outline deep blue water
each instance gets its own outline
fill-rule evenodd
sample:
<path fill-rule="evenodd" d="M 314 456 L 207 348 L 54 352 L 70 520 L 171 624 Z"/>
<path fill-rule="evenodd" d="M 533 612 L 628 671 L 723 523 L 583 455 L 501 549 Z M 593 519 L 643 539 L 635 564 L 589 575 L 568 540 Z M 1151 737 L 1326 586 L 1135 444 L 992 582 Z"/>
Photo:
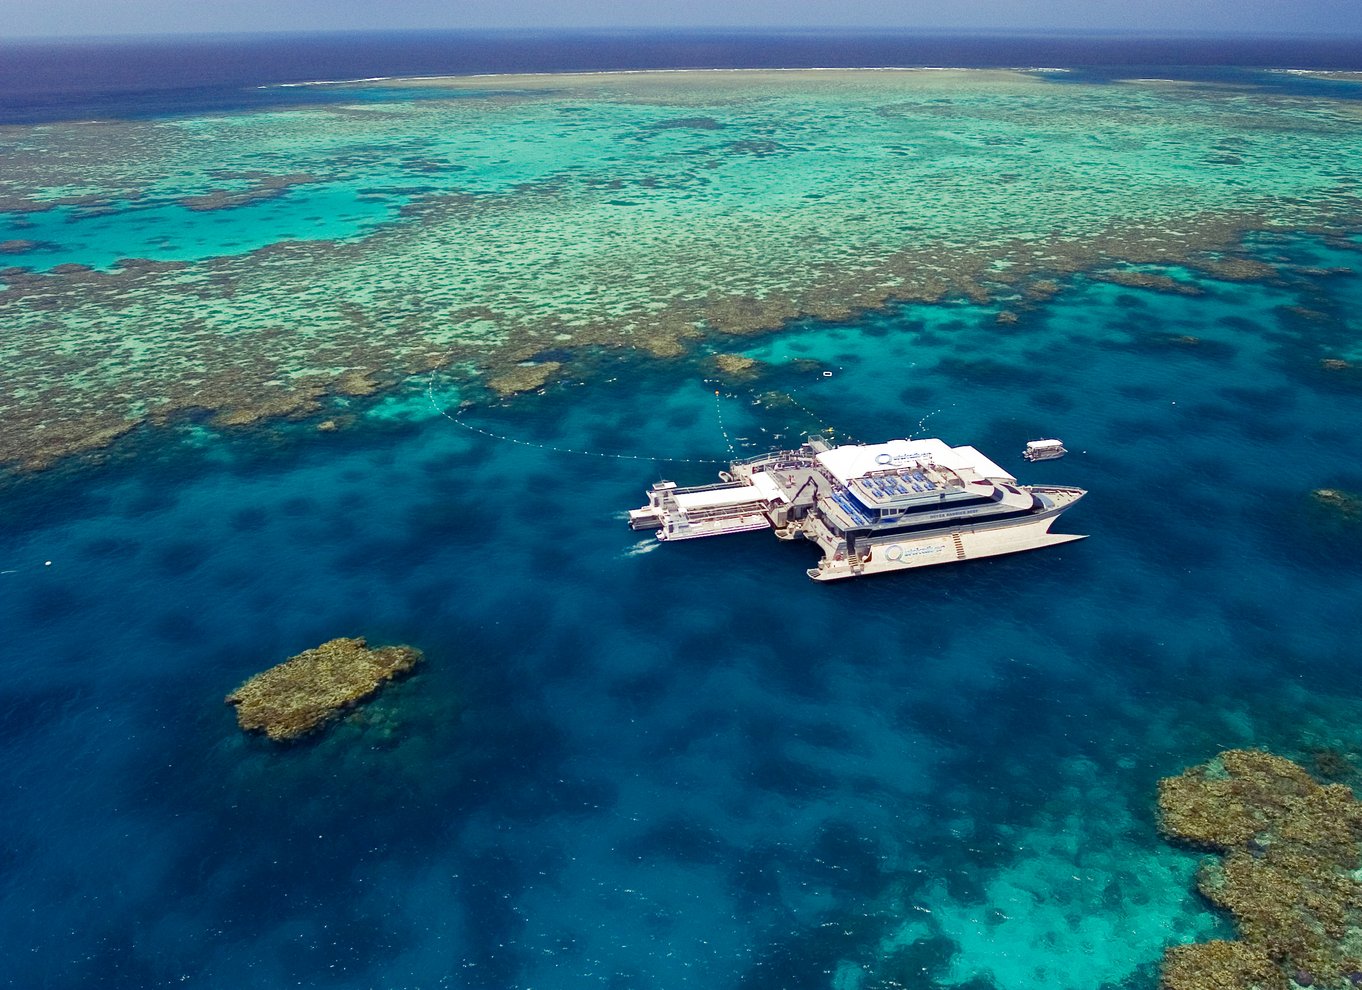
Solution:
<path fill-rule="evenodd" d="M 1245 249 L 1281 272 L 1265 282 L 1226 282 L 1166 269 L 1204 292 L 1190 298 L 1071 277 L 1060 294 L 1000 327 L 996 308 L 955 301 L 793 326 L 773 336 L 712 343 L 771 364 L 763 379 L 714 394 L 703 353 L 669 362 L 598 356 L 582 383 L 467 413 L 468 423 L 524 442 L 497 441 L 434 414 L 424 383 L 346 407 L 356 422 L 333 434 L 304 422 L 225 436 L 187 426 L 142 432 L 109 454 L 0 486 L 0 985 L 15 987 L 504 987 L 1151 988 L 1162 945 L 1227 932 L 1193 893 L 1194 856 L 1159 840 L 1152 806 L 1156 779 L 1232 745 L 1263 745 L 1305 760 L 1317 746 L 1362 751 L 1356 644 L 1362 637 L 1362 530 L 1312 505 L 1313 488 L 1362 489 L 1362 379 L 1320 359 L 1361 361 L 1362 253 L 1307 236 L 1260 238 Z M 301 99 L 277 81 L 455 71 L 753 64 L 1082 64 L 1096 78 L 1129 62 L 1195 64 L 1165 74 L 1234 79 L 1245 65 L 1358 67 L 1356 49 L 1339 43 L 1165 42 L 1135 56 L 1112 40 L 705 36 L 683 38 L 471 36 L 21 46 L 0 59 L 4 120 L 195 112 Z M 754 453 L 826 426 L 867 442 L 912 433 L 977 444 L 1027 481 L 1081 484 L 1091 493 L 1061 524 L 1092 538 L 1047 552 L 826 586 L 804 577 L 815 550 L 759 534 L 661 547 L 629 531 L 621 517 L 659 477 L 706 482 L 731 442 Z M 285 750 L 242 735 L 222 697 L 249 675 L 336 634 L 419 645 L 429 663 L 321 739 Z M 1026 438 L 1065 438 L 1070 457 L 1028 467 L 1016 456 Z M 431 391 L 441 407 L 457 401 L 436 375 Z"/>
<path fill-rule="evenodd" d="M 776 366 L 763 382 L 714 396 L 700 359 L 658 363 L 603 357 L 588 382 L 466 414 L 480 429 L 595 454 L 556 454 L 475 434 L 431 413 L 423 382 L 362 407 L 359 425 L 332 435 L 301 425 L 233 438 L 148 432 L 104 465 L 75 465 L 8 486 L 0 497 L 0 626 L 5 632 L 0 788 L 0 944 L 7 986 L 664 987 L 949 987 L 976 975 L 1002 988 L 1152 984 L 1160 946 L 1218 930 L 1190 886 L 1194 858 L 1159 841 L 1151 807 L 1156 779 L 1231 745 L 1267 745 L 1296 756 L 1318 745 L 1358 748 L 1359 530 L 1313 511 L 1307 492 L 1324 485 L 1362 490 L 1362 387 L 1318 361 L 1357 348 L 1358 253 L 1296 238 L 1258 245 L 1284 272 L 1271 283 L 1224 283 L 1173 270 L 1206 292 L 1190 298 L 1073 279 L 1059 296 L 1000 329 L 993 309 L 965 303 L 897 308 L 843 324 L 812 323 L 747 343 L 746 352 Z M 806 579 L 815 552 L 761 534 L 659 547 L 628 531 L 620 516 L 659 475 L 702 483 L 713 467 L 601 458 L 599 452 L 709 458 L 727 452 L 718 414 L 736 446 L 756 450 L 826 423 L 863 440 L 916 431 L 977 444 L 1030 481 L 1076 483 L 1092 491 L 1062 524 L 1092 539 L 1041 553 L 831 586 Z M 288 750 L 241 736 L 222 697 L 249 674 L 340 633 L 421 646 L 427 667 L 322 739 Z M 1075 452 L 1060 462 L 1027 466 L 1016 456 L 1025 438 L 1059 434 Z M 754 398 L 770 391 L 795 397 L 806 412 Z"/>
<path fill-rule="evenodd" d="M 840 66 L 1069 67 L 1083 80 L 1150 75 L 1274 85 L 1352 97 L 1357 88 L 1298 78 L 1263 79 L 1262 68 L 1362 69 L 1362 46 L 1357 38 L 1149 37 L 1114 35 L 1010 35 L 818 31 L 776 34 L 748 32 L 526 32 L 521 31 L 186 37 L 79 41 L 0 41 L 0 124 L 91 118 L 142 118 L 288 105 L 330 99 L 355 100 L 354 92 L 277 87 L 282 83 L 418 75 L 674 68 L 739 68 Z"/>

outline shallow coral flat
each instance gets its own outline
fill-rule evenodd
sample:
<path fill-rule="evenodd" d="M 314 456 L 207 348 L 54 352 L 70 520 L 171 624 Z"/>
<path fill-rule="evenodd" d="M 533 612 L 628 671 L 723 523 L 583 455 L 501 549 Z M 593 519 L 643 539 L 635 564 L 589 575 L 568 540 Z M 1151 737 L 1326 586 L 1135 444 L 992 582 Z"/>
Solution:
<path fill-rule="evenodd" d="M 9 268 L 0 269 L 0 359 L 11 387 L 0 395 L 0 462 L 39 467 L 69 452 L 107 444 L 132 427 L 196 410 L 218 415 L 224 426 L 310 412 L 358 376 L 379 386 L 440 364 L 464 381 L 537 383 L 563 373 L 563 355 L 594 344 L 675 356 L 705 333 L 766 331 L 802 314 L 836 319 L 889 300 L 1004 295 L 1031 279 L 1113 261 L 1171 261 L 1234 244 L 1247 229 L 1347 227 L 1357 219 L 1362 105 L 1345 99 L 1214 85 L 1064 81 L 1040 72 L 839 70 L 630 73 L 396 81 L 342 87 L 353 100 L 190 118 L 10 126 L 0 130 L 0 239 Z"/>

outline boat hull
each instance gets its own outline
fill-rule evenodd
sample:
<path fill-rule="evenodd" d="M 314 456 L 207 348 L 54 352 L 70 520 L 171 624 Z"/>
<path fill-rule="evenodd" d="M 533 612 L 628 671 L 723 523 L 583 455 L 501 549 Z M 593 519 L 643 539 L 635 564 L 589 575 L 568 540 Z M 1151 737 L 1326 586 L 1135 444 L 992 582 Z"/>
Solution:
<path fill-rule="evenodd" d="M 828 581 L 893 572 L 1009 554 L 1058 545 L 1084 539 L 1084 535 L 1050 533 L 1049 529 L 1064 511 L 1085 494 L 1081 489 L 1032 489 L 1052 500 L 1053 506 L 1021 520 L 1011 520 L 943 528 L 915 534 L 875 538 L 868 541 L 855 559 L 826 555 L 817 568 L 809 569 L 808 575 L 816 581 Z"/>

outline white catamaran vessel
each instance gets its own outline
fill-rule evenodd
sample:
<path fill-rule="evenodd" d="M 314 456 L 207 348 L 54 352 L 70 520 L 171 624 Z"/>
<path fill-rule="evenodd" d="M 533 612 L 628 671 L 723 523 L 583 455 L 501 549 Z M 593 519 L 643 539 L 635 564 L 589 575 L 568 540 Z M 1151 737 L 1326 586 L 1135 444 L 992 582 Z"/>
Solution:
<path fill-rule="evenodd" d="M 893 440 L 881 444 L 832 446 L 816 437 L 797 449 L 734 462 L 721 483 L 687 488 L 663 480 L 648 491 L 648 504 L 628 514 L 632 529 L 656 529 L 658 540 L 671 541 L 770 528 L 783 540 L 801 536 L 818 544 L 824 555 L 808 576 L 825 581 L 999 555 L 1070 542 L 1085 537 L 1048 532 L 1057 517 L 1087 493 L 1074 487 L 1024 486 L 972 446 L 951 447 L 939 439 Z"/>

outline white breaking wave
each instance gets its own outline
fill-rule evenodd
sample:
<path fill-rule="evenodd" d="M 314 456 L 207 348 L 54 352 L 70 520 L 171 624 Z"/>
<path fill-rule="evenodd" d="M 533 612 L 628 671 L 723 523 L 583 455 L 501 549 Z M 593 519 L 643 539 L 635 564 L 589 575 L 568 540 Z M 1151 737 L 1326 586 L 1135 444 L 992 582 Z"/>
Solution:
<path fill-rule="evenodd" d="M 483 73 L 448 73 L 406 76 L 397 75 L 265 84 L 254 87 L 260 89 L 338 86 L 387 81 L 415 82 L 457 78 L 472 79 L 486 79 L 524 77 L 574 77 L 711 73 L 792 73 L 815 72 L 958 72 L 987 71 L 1044 72 L 1068 72 L 1072 70 L 1057 68 L 990 68 L 960 66 L 813 66 L 770 68 L 766 67 L 668 68 L 550 71 L 489 72 Z"/>

